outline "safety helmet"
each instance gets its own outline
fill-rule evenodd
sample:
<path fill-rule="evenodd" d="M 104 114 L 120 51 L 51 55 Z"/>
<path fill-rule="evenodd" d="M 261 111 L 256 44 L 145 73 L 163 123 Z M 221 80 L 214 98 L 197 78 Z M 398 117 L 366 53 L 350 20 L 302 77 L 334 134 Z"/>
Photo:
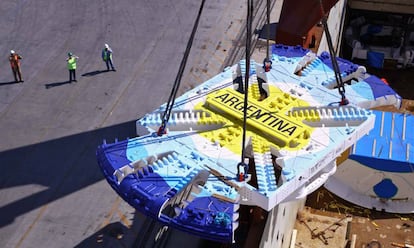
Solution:
<path fill-rule="evenodd" d="M 104 48 L 107 48 L 108 50 L 109 46 L 108 44 L 103 45 L 106 47 Z"/>
<path fill-rule="evenodd" d="M 13 50 L 10 51 L 11 54 L 15 54 L 15 51 Z"/>
<path fill-rule="evenodd" d="M 68 52 L 68 56 L 72 56 L 74 54 L 72 52 Z"/>

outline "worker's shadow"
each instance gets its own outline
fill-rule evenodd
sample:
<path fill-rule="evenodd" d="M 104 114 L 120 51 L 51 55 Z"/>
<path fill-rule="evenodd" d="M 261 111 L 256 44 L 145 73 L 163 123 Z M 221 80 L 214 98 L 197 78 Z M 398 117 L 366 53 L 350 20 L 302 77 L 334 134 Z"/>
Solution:
<path fill-rule="evenodd" d="M 21 82 L 11 81 L 9 82 L 0 82 L 0 86 L 7 85 L 15 84 L 19 84 Z"/>
<path fill-rule="evenodd" d="M 61 82 L 57 82 L 53 83 L 45 84 L 45 88 L 48 89 L 59 86 L 67 84 L 71 84 L 71 82 L 67 81 L 63 81 Z"/>
<path fill-rule="evenodd" d="M 82 76 L 89 77 L 97 75 L 103 73 L 109 72 L 109 70 L 95 70 L 97 71 L 93 71 L 82 74 Z"/>

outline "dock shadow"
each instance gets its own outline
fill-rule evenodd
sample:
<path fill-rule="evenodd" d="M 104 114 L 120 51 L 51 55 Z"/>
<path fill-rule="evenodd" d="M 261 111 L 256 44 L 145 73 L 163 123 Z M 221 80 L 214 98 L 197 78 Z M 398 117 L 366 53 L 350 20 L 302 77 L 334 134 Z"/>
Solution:
<path fill-rule="evenodd" d="M 94 76 L 99 74 L 109 72 L 109 70 L 95 70 L 97 71 L 93 71 L 82 74 L 81 76 L 88 77 Z"/>
<path fill-rule="evenodd" d="M 0 82 L 0 86 L 7 85 L 16 84 L 20 84 L 20 82 L 12 81 L 8 81 L 10 82 Z"/>
<path fill-rule="evenodd" d="M 61 82 L 57 82 L 53 83 L 45 84 L 45 88 L 48 89 L 50 88 L 59 86 L 67 84 L 71 84 L 71 82 L 67 81 L 63 81 Z"/>

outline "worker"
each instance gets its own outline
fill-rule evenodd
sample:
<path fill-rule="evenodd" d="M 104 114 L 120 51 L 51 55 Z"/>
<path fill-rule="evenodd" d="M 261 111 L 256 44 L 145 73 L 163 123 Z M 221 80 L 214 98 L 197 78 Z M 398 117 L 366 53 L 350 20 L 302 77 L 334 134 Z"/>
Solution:
<path fill-rule="evenodd" d="M 245 162 L 240 162 L 237 166 L 237 175 L 238 181 L 242 182 L 243 181 L 247 178 L 247 176 L 249 168 L 248 164 L 244 163 Z"/>
<path fill-rule="evenodd" d="M 111 48 L 110 48 L 108 44 L 106 44 L 105 43 L 104 48 L 102 51 L 102 58 L 104 62 L 105 62 L 107 67 L 107 70 L 108 72 L 111 66 L 112 71 L 116 71 L 116 70 L 113 65 L 112 56 L 113 52 Z"/>
<path fill-rule="evenodd" d="M 407 50 L 409 51 L 405 51 L 403 59 L 403 66 L 404 68 L 409 67 L 413 65 L 414 65 L 414 50 Z"/>
<path fill-rule="evenodd" d="M 11 50 L 10 53 L 9 60 L 14 77 L 16 83 L 19 82 L 24 82 L 22 78 L 20 65 L 20 61 L 22 58 L 22 56 L 17 53 L 13 50 Z"/>
<path fill-rule="evenodd" d="M 68 58 L 66 59 L 67 63 L 67 67 L 69 71 L 69 82 L 71 83 L 72 81 L 77 82 L 76 77 L 76 70 L 77 64 L 76 66 L 77 60 L 79 57 L 75 55 L 71 52 L 68 52 Z"/>
<path fill-rule="evenodd" d="M 269 72 L 272 68 L 272 61 L 270 59 L 266 58 L 265 58 L 263 62 L 263 70 L 264 68 L 265 72 Z"/>
<path fill-rule="evenodd" d="M 258 101 L 262 101 L 268 97 L 267 91 L 264 89 L 263 84 L 264 84 L 267 82 L 260 77 L 257 77 L 258 84 L 259 88 L 260 96 L 258 100 Z"/>

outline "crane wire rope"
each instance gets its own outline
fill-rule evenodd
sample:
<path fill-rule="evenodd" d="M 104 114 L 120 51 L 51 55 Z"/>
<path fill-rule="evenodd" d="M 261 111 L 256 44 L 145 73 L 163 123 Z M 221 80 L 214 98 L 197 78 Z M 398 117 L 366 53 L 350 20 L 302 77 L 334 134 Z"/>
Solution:
<path fill-rule="evenodd" d="M 344 83 L 340 74 L 340 70 L 338 64 L 333 46 L 332 40 L 328 27 L 327 20 L 327 16 L 324 10 L 323 4 L 323 0 L 319 0 L 320 5 L 320 9 L 322 16 L 322 22 L 327 41 L 330 55 L 337 85 L 338 89 L 338 91 L 341 97 L 341 101 L 339 103 L 340 106 L 347 105 L 349 102 L 346 97 L 345 94 L 345 90 Z"/>
<path fill-rule="evenodd" d="M 266 48 L 266 55 L 263 61 L 263 69 L 265 69 L 265 72 L 269 72 L 272 67 L 272 62 L 270 58 L 269 50 L 270 44 L 270 3 L 271 5 L 270 0 L 267 0 L 266 7 Z M 261 87 L 260 85 L 259 87 Z"/>
<path fill-rule="evenodd" d="M 266 59 L 269 59 L 269 45 L 270 29 L 270 0 L 267 0 L 266 9 L 266 16 L 267 22 L 266 33 Z"/>
<path fill-rule="evenodd" d="M 241 152 L 241 160 L 237 167 L 237 174 L 239 181 L 243 181 L 246 178 L 248 170 L 248 165 L 244 161 L 246 151 L 245 147 L 246 139 L 247 114 L 248 98 L 248 91 L 250 72 L 250 58 L 251 48 L 252 26 L 252 22 L 253 16 L 252 18 L 253 8 L 253 0 L 247 0 L 248 4 L 247 3 L 246 32 L 246 45 L 245 52 L 246 66 L 245 75 L 244 94 L 243 117 L 243 122 Z M 243 175 L 241 174 L 240 169 L 241 165 L 244 169 Z"/>
<path fill-rule="evenodd" d="M 206 0 L 202 0 L 197 16 L 197 17 L 192 30 L 183 58 L 180 64 L 179 70 L 175 79 L 171 93 L 167 102 L 166 108 L 163 114 L 162 119 L 162 123 L 157 132 L 157 136 L 161 136 L 166 133 L 165 132 L 166 127 L 168 122 L 171 115 L 172 110 L 174 106 L 175 100 L 181 81 L 185 68 L 189 54 L 191 49 L 195 34 L 197 30 L 199 21 L 201 16 L 205 1 Z"/>

